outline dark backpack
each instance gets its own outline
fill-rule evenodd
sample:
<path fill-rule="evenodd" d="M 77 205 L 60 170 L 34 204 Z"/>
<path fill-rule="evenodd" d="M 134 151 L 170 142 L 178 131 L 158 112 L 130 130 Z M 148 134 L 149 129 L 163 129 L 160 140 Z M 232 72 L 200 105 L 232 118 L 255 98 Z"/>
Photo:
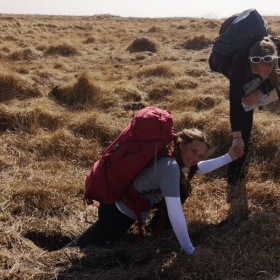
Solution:
<path fill-rule="evenodd" d="M 278 64 L 280 68 L 280 58 L 279 60 L 280 56 L 280 36 L 277 36 L 277 37 L 269 35 L 270 39 L 273 41 L 276 46 L 278 54 Z"/>
<path fill-rule="evenodd" d="M 168 144 L 173 140 L 175 136 L 173 128 L 173 120 L 172 115 L 169 111 L 153 107 L 147 107 L 138 111 L 133 118 L 130 124 L 116 137 L 104 151 L 101 157 L 93 166 L 87 176 L 85 183 L 85 199 L 88 204 L 92 204 L 93 200 L 106 204 L 112 204 L 122 196 L 126 188 L 130 186 L 138 174 L 146 167 L 153 163 L 155 158 L 160 157 L 164 152 Z"/>
<path fill-rule="evenodd" d="M 232 16 L 225 21 L 222 25 L 219 32 L 219 36 L 215 39 L 213 44 L 212 51 L 209 58 L 209 65 L 211 70 L 222 74 L 227 77 L 229 65 L 234 54 L 240 51 L 248 51 L 253 44 L 258 41 L 262 39 L 263 37 L 268 36 L 267 23 L 255 9 L 250 9 L 244 11 L 240 14 Z"/>

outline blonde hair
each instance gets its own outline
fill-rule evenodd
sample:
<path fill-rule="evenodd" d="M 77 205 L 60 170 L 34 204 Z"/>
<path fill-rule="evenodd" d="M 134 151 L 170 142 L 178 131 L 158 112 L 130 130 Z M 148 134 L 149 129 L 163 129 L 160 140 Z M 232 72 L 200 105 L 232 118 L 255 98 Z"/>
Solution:
<path fill-rule="evenodd" d="M 210 143 L 206 134 L 202 131 L 198 129 L 194 128 L 190 129 L 184 129 L 177 133 L 177 143 L 184 143 L 186 144 L 192 142 L 193 140 L 197 140 L 201 142 L 205 143 L 208 149 L 210 148 Z"/>
<path fill-rule="evenodd" d="M 250 52 L 250 56 L 258 56 L 262 57 L 268 55 L 274 56 L 277 57 L 278 55 L 277 48 L 273 41 L 268 37 L 264 37 L 262 40 L 257 42 L 251 47 Z M 279 90 L 280 90 L 280 72 L 278 64 L 278 62 L 279 56 L 277 60 L 277 58 L 270 62 L 266 62 L 262 61 L 258 64 L 261 64 L 266 65 L 272 68 L 272 70 L 269 75 L 269 78 L 273 85 Z M 256 64 L 251 63 L 252 67 Z"/>

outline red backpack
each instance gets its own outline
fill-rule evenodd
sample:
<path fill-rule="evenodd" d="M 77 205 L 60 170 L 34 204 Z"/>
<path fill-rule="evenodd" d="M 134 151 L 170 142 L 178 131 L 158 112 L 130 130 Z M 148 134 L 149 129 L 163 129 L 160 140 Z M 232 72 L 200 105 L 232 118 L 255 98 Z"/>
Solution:
<path fill-rule="evenodd" d="M 150 165 L 163 154 L 165 154 L 166 146 L 175 138 L 172 115 L 169 111 L 153 107 L 147 107 L 137 111 L 131 122 L 110 144 L 104 151 L 101 157 L 93 166 L 87 176 L 85 183 L 85 201 L 90 205 L 95 200 L 105 204 L 113 204 L 116 200 L 120 199 L 125 192 L 127 192 L 127 188 L 131 188 L 132 183 L 140 172 L 146 167 Z"/>

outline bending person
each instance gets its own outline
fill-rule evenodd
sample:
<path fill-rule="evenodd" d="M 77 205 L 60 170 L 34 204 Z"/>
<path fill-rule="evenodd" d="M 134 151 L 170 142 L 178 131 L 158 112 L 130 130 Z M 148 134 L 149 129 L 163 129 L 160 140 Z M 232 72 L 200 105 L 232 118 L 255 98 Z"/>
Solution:
<path fill-rule="evenodd" d="M 202 131 L 195 129 L 184 129 L 178 133 L 177 141 L 171 148 L 172 152 L 172 156 L 162 156 L 156 163 L 156 173 L 154 165 L 145 169 L 138 175 L 133 184 L 137 192 L 151 194 L 146 196 L 147 201 L 157 203 L 164 198 L 166 203 L 168 216 L 176 236 L 183 250 L 189 255 L 199 254 L 204 251 L 203 246 L 194 247 L 190 239 L 186 220 L 182 208 L 180 196 L 180 179 L 185 181 L 185 176 L 180 170 L 196 168 L 197 164 L 206 158 L 210 146 L 206 136 Z M 108 205 L 100 204 L 98 212 L 98 220 L 76 239 L 64 247 L 69 247 L 78 246 L 82 248 L 89 246 L 104 246 L 119 240 L 123 237 L 127 231 L 137 219 L 137 216 L 131 207 L 129 201 L 119 200 L 114 204 Z M 231 147 L 228 153 L 218 158 L 210 160 L 208 163 L 201 163 L 202 170 L 209 172 L 237 159 L 234 148 Z M 150 214 L 152 208 L 151 204 L 147 203 L 151 207 L 140 212 L 143 223 Z M 152 192 L 160 188 L 160 193 Z"/>

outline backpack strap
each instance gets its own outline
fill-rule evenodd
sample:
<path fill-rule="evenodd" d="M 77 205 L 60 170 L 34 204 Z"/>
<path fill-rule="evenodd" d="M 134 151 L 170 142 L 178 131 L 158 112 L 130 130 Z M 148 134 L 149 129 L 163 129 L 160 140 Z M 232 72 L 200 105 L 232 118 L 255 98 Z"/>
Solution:
<path fill-rule="evenodd" d="M 151 219 L 155 219 L 153 221 L 154 225 L 151 225 L 152 237 L 155 238 L 161 235 L 161 233 L 167 229 L 172 228 L 168 215 L 166 203 L 164 198 L 156 204 L 156 212 L 153 218 Z"/>
<path fill-rule="evenodd" d="M 143 223 L 141 215 L 141 212 L 145 212 L 149 211 L 153 208 L 155 208 L 155 203 L 153 199 L 153 195 L 161 193 L 161 192 L 160 188 L 153 190 L 149 192 L 141 193 L 140 193 L 132 184 L 125 188 L 125 190 L 120 198 L 120 199 L 125 206 L 132 210 L 133 210 L 136 215 L 137 219 L 139 233 L 141 240 L 143 237 Z M 165 150 L 159 153 L 155 153 L 155 156 L 153 161 L 147 166 L 151 166 L 153 162 L 154 164 L 155 166 L 154 173 L 156 176 L 156 165 L 158 160 L 163 156 L 168 156 L 174 159 L 175 159 L 175 157 L 172 150 L 168 145 Z M 166 220 L 166 218 L 162 219 Z"/>
<path fill-rule="evenodd" d="M 164 231 L 172 228 L 168 215 L 168 213 L 166 203 L 164 198 L 156 204 L 156 211 L 150 222 L 147 227 L 146 227 L 149 232 L 151 232 L 153 237 L 158 237 Z M 195 165 L 193 168 L 193 174 L 189 175 L 189 179 L 186 179 L 184 174 L 181 170 L 180 175 L 180 196 L 181 204 L 183 205 L 191 193 L 192 189 L 191 185 L 190 180 L 196 172 L 197 168 Z"/>
<path fill-rule="evenodd" d="M 153 195 L 161 193 L 160 189 L 153 190 L 153 191 L 142 194 L 132 185 L 128 186 L 120 199 L 125 206 L 134 211 L 135 215 L 136 214 L 139 233 L 141 240 L 143 237 L 143 223 L 141 215 L 141 212 L 146 212 L 152 209 L 153 205 L 154 207 Z"/>

